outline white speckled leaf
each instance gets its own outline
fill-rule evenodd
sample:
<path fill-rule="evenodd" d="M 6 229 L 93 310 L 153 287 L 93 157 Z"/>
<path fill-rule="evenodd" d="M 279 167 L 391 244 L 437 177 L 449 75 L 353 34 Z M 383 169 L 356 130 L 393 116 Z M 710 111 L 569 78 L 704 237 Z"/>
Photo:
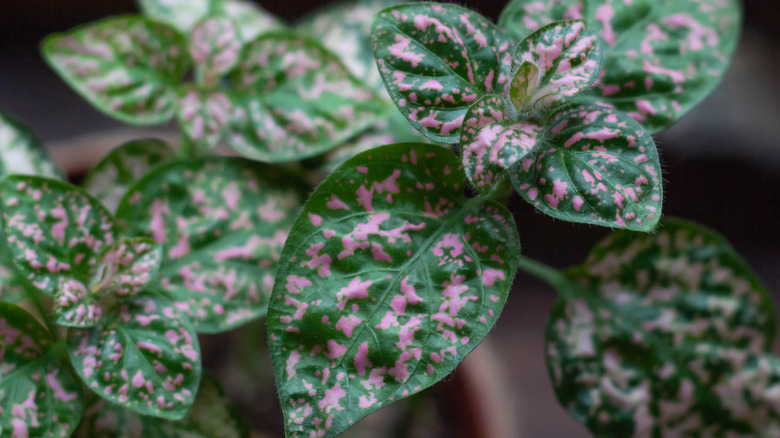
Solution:
<path fill-rule="evenodd" d="M 544 145 L 533 154 L 517 162 L 509 174 L 516 191 L 527 201 L 546 214 L 563 220 L 644 231 L 652 231 L 660 218 L 662 203 L 662 185 L 660 163 L 653 139 L 640 124 L 623 113 L 601 105 L 585 104 L 557 114 L 550 122 Z"/>
<path fill-rule="evenodd" d="M 81 189 L 61 181 L 37 177 L 14 175 L 0 181 L 0 192 L 2 196 L 3 231 L 7 239 L 10 255 L 15 266 L 36 288 L 50 296 L 54 296 L 62 281 L 74 280 L 88 286 L 97 271 L 96 255 L 114 239 L 112 216 L 100 203 Z"/>
<path fill-rule="evenodd" d="M 206 17 L 194 27 L 189 37 L 189 52 L 195 65 L 195 74 L 198 82 L 210 86 L 215 86 L 221 77 L 238 64 L 242 44 L 240 34 L 236 24 L 231 19 L 222 16 Z"/>
<path fill-rule="evenodd" d="M 20 307 L 6 303 L 0 303 L 0 397 L 0 435 L 13 438 L 22 437 L 58 438 L 71 435 L 82 416 L 84 404 L 81 388 L 69 365 L 62 357 L 62 349 L 55 348 L 48 333 L 33 317 Z"/>
<path fill-rule="evenodd" d="M 472 11 L 453 4 L 415 3 L 384 9 L 375 15 L 372 25 L 372 35 L 377 66 L 389 93 L 398 108 L 415 128 L 432 140 L 447 143 L 457 143 L 460 137 L 460 128 L 466 112 L 479 96 L 486 93 L 501 93 L 507 81 L 511 65 L 510 42 L 488 19 Z"/>
<path fill-rule="evenodd" d="M 86 408 L 85 415 L 74 436 L 78 438 L 249 438 L 249 432 L 243 420 L 225 395 L 215 379 L 205 374 L 201 382 L 192 410 L 182 420 L 176 421 L 146 417 L 97 397 L 93 398 Z"/>
<path fill-rule="evenodd" d="M 201 374 L 200 349 L 195 331 L 189 320 L 181 314 L 167 298 L 150 292 L 142 292 L 125 299 L 116 301 L 113 306 L 107 308 L 100 323 L 89 329 L 70 328 L 68 335 L 68 351 L 74 367 L 87 386 L 98 395 L 142 414 L 171 419 L 180 419 L 188 413 L 195 398 Z"/>
<path fill-rule="evenodd" d="M 121 239 L 106 247 L 97 259 L 103 268 L 101 279 L 94 287 L 95 294 L 112 293 L 118 296 L 125 296 L 140 292 L 156 275 L 160 267 L 163 256 L 163 248 L 152 239 L 148 238 Z"/>
<path fill-rule="evenodd" d="M 193 87 L 181 87 L 179 103 L 177 110 L 177 116 L 181 129 L 188 139 L 200 148 L 207 149 L 214 148 L 226 134 L 230 123 L 231 112 L 233 108 L 230 99 L 226 93 L 219 91 L 200 90 Z"/>
<path fill-rule="evenodd" d="M 775 324 L 771 300 L 751 270 L 723 238 L 700 226 L 679 220 L 665 219 L 656 235 L 640 234 L 623 231 L 614 233 L 592 250 L 585 264 L 567 272 L 573 283 L 561 290 L 562 296 L 548 324 L 547 351 L 549 368 L 560 402 L 578 419 L 584 423 L 598 436 L 646 437 L 651 436 L 774 436 L 780 428 L 780 360 L 766 352 L 774 336 Z"/>
<path fill-rule="evenodd" d="M 0 108 L 0 177 L 11 174 L 19 174 L 38 175 L 47 177 L 64 179 L 63 174 L 51 160 L 40 142 L 31 130 L 23 123 Z"/>
<path fill-rule="evenodd" d="M 448 375 L 490 330 L 501 312 L 518 263 L 519 241 L 512 216 L 500 204 L 483 198 L 465 199 L 458 158 L 446 148 L 424 144 L 399 144 L 380 147 L 356 156 L 337 169 L 316 189 L 294 226 L 283 251 L 268 314 L 268 331 L 280 399 L 285 416 L 287 437 L 334 436 L 368 414 L 400 398 L 414 394 Z"/>
<path fill-rule="evenodd" d="M 118 221 L 122 222 L 122 235 L 151 237 L 164 248 L 164 260 L 156 280 L 148 287 L 166 295 L 190 318 L 199 332 L 211 333 L 230 329 L 265 314 L 280 251 L 305 196 L 307 189 L 295 183 L 297 177 L 246 159 L 210 157 L 171 164 L 158 168 L 136 184 L 124 199 L 117 212 Z"/>
<path fill-rule="evenodd" d="M 241 63 L 231 76 L 235 91 L 231 98 L 233 114 L 228 142 L 242 154 L 258 160 L 271 162 L 297 160 L 322 153 L 363 131 L 385 115 L 390 109 L 387 103 L 350 74 L 337 57 L 326 50 L 317 41 L 288 33 L 274 32 L 261 36 L 246 47 Z"/>
<path fill-rule="evenodd" d="M 100 305 L 98 297 L 83 283 L 77 280 L 71 279 L 61 279 L 57 291 L 54 297 L 53 310 L 54 321 L 59 325 L 71 327 L 80 327 L 84 328 L 93 326 L 101 320 L 103 313 L 103 307 Z"/>
<path fill-rule="evenodd" d="M 97 108 L 106 114 L 128 123 L 142 125 L 163 123 L 171 119 L 174 114 L 177 99 L 176 88 L 189 67 L 189 61 L 184 40 L 172 27 L 137 16 L 128 15 L 108 18 L 72 29 L 65 33 L 49 35 L 42 43 L 42 52 L 47 62 L 66 82 Z"/>
<path fill-rule="evenodd" d="M 234 21 L 238 26 L 242 40 L 246 43 L 252 41 L 262 34 L 270 31 L 283 29 L 286 26 L 270 13 L 259 6 L 253 1 L 231 0 L 223 0 L 221 4 L 221 13 Z"/>
<path fill-rule="evenodd" d="M 144 139 L 131 141 L 120 146 L 113 150 L 88 172 L 82 184 L 83 188 L 97 199 L 110 211 L 115 212 L 121 199 L 132 185 L 154 168 L 174 159 L 177 153 L 163 141 L 154 139 Z"/>

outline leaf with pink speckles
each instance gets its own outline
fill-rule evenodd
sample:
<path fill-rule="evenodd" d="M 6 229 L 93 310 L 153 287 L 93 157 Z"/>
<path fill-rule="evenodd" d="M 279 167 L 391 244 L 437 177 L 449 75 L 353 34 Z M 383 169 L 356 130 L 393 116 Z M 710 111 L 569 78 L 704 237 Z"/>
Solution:
<path fill-rule="evenodd" d="M 110 211 L 115 212 L 121 199 L 133 184 L 154 168 L 173 160 L 177 153 L 163 141 L 154 139 L 142 139 L 128 142 L 114 149 L 95 166 L 89 171 L 82 184 L 83 188 L 102 203 Z"/>
<path fill-rule="evenodd" d="M 447 143 L 458 143 L 463 116 L 480 95 L 487 93 L 501 93 L 506 85 L 511 64 L 510 43 L 492 22 L 472 11 L 452 4 L 419 3 L 403 5 L 382 10 L 374 16 L 372 33 L 377 66 L 389 93 L 398 108 L 415 128 L 432 140 Z"/>
<path fill-rule="evenodd" d="M 99 322 L 103 315 L 103 308 L 99 301 L 99 297 L 92 292 L 85 284 L 79 281 L 71 279 L 62 279 L 59 283 L 58 289 L 55 294 L 52 312 L 56 323 L 63 326 L 84 328 L 93 326 Z"/>
<path fill-rule="evenodd" d="M 0 109 L 0 177 L 11 174 L 21 174 L 36 175 L 64 179 L 63 174 L 49 157 L 45 149 L 30 128 L 10 114 Z"/>
<path fill-rule="evenodd" d="M 448 375 L 485 336 L 500 314 L 518 264 L 519 240 L 511 214 L 499 203 L 481 198 L 467 199 L 463 193 L 463 179 L 458 158 L 444 147 L 422 144 L 397 144 L 374 149 L 355 156 L 330 175 L 314 192 L 292 230 L 283 251 L 268 314 L 269 339 L 288 436 L 335 436 L 364 416 L 400 398 L 416 393 Z"/>
<path fill-rule="evenodd" d="M 70 435 L 82 417 L 84 406 L 82 390 L 68 363 L 63 359 L 63 350 L 53 343 L 48 333 L 34 317 L 18 306 L 0 302 L 0 382 L 0 434 L 5 437 L 28 437 L 57 438 Z"/>
<path fill-rule="evenodd" d="M 142 292 L 117 301 L 106 309 L 100 323 L 88 329 L 70 328 L 68 335 L 68 353 L 77 372 L 91 390 L 110 401 L 119 404 L 142 414 L 171 419 L 179 419 L 185 416 L 190 409 L 195 398 L 201 373 L 200 349 L 194 328 L 188 319 L 181 314 L 167 298 L 154 293 Z"/>
<path fill-rule="evenodd" d="M 482 98 L 470 108 L 466 114 L 461 132 L 461 143 L 463 167 L 473 186 L 480 192 L 488 192 L 506 173 L 517 162 L 532 152 L 537 145 L 543 132 L 542 127 L 530 121 L 513 121 L 505 113 L 504 103 L 499 96 L 489 95 Z"/>
<path fill-rule="evenodd" d="M 150 238 L 133 238 L 116 241 L 103 250 L 98 259 L 102 267 L 102 274 L 100 280 L 94 287 L 97 294 L 110 292 L 118 296 L 125 296 L 140 292 L 155 276 L 159 270 L 163 256 L 163 248 Z"/>
<path fill-rule="evenodd" d="M 143 125 L 164 123 L 173 117 L 177 99 L 176 88 L 190 65 L 184 40 L 173 28 L 138 16 L 121 16 L 109 18 L 75 28 L 65 33 L 50 35 L 42 42 L 42 52 L 47 62 L 67 83 L 97 108 L 108 115 L 128 123 Z"/>
<path fill-rule="evenodd" d="M 780 360 L 768 352 L 775 333 L 775 320 L 771 299 L 752 270 L 721 236 L 697 224 L 666 218 L 656 234 L 640 234 L 624 231 L 614 233 L 594 248 L 584 264 L 567 272 L 568 281 L 560 287 L 561 297 L 548 323 L 546 352 L 551 376 L 559 399 L 574 417 L 588 426 L 596 436 L 646 437 L 653 436 L 732 436 L 739 437 L 774 436 L 780 429 L 780 412 L 776 397 L 780 389 Z"/>
<path fill-rule="evenodd" d="M 522 40 L 513 53 L 513 78 L 509 88 L 510 100 L 520 114 L 539 115 L 572 101 L 593 83 L 598 74 L 601 53 L 598 36 L 585 28 L 585 23 L 579 20 L 552 22 Z"/>
<path fill-rule="evenodd" d="M 263 35 L 247 46 L 238 67 L 231 75 L 234 92 L 230 97 L 233 108 L 228 143 L 243 155 L 262 161 L 274 162 L 295 160 L 319 154 L 329 150 L 368 128 L 390 111 L 389 105 L 369 88 L 351 75 L 336 56 L 324 49 L 317 41 L 290 33 L 275 32 Z"/>
<path fill-rule="evenodd" d="M 147 417 L 109 402 L 95 395 L 86 407 L 85 416 L 74 435 L 78 438 L 114 438 L 118 436 L 122 438 L 249 438 L 248 428 L 240 415 L 224 394 L 217 381 L 206 373 L 202 380 L 192 409 L 186 417 L 177 421 Z"/>
<path fill-rule="evenodd" d="M 498 26 L 506 32 L 509 37 L 518 42 L 542 27 L 556 21 L 583 19 L 586 6 L 586 2 L 582 0 L 512 0 L 506 6 L 499 17 Z"/>
<path fill-rule="evenodd" d="M 64 182 L 38 177 L 15 175 L 7 177 L 0 182 L 0 191 L 2 198 L 3 231 L 6 237 L 10 254 L 15 267 L 35 287 L 49 296 L 54 296 L 63 281 L 73 280 L 89 286 L 97 270 L 96 255 L 114 239 L 113 219 L 110 213 L 96 200 L 81 189 Z"/>
<path fill-rule="evenodd" d="M 560 113 L 551 121 L 544 147 L 517 163 L 509 173 L 516 191 L 527 201 L 546 214 L 563 220 L 643 231 L 652 231 L 660 218 L 662 202 L 662 185 L 659 158 L 652 138 L 640 124 L 623 113 L 603 106 L 589 104 L 577 107 Z"/>
<path fill-rule="evenodd" d="M 230 329 L 265 314 L 282 246 L 308 190 L 296 184 L 297 177 L 246 159 L 210 157 L 171 164 L 158 168 L 141 180 L 128 193 L 118 210 L 117 217 L 123 224 L 122 234 L 126 236 L 144 236 L 152 238 L 164 248 L 164 260 L 156 279 L 147 287 L 169 297 L 177 307 L 190 317 L 199 332 L 211 333 Z"/>
<path fill-rule="evenodd" d="M 222 16 L 210 16 L 201 21 L 192 29 L 189 39 L 189 52 L 194 63 L 195 69 L 196 81 L 209 87 L 215 86 L 222 76 L 238 64 L 242 44 L 237 25 L 229 18 Z"/>
<path fill-rule="evenodd" d="M 198 89 L 194 87 L 182 87 L 177 112 L 179 124 L 184 134 L 196 145 L 204 149 L 209 149 L 215 147 L 228 131 L 231 116 L 232 106 L 230 99 L 226 93 L 219 91 L 211 91 Z"/>

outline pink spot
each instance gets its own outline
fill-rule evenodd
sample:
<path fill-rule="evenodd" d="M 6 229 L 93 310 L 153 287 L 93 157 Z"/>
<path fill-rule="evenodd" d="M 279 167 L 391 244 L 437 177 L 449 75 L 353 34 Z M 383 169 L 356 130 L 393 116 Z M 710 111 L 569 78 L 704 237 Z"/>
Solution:
<path fill-rule="evenodd" d="M 489 287 L 494 286 L 496 279 L 505 280 L 505 276 L 503 272 L 498 270 L 490 269 L 486 269 L 482 275 L 482 280 L 483 284 Z"/>
<path fill-rule="evenodd" d="M 363 342 L 358 348 L 354 360 L 354 364 L 356 369 L 359 376 L 364 376 L 366 367 L 370 367 L 372 364 L 367 358 L 368 350 L 368 346 L 367 342 Z"/>

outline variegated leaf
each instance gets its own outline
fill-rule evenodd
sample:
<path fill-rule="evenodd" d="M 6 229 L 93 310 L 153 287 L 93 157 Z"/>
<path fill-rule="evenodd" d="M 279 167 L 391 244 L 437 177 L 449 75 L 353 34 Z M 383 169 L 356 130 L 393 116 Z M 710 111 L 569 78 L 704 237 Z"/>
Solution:
<path fill-rule="evenodd" d="M 488 192 L 505 174 L 516 163 L 534 150 L 543 134 L 543 128 L 528 120 L 514 121 L 505 114 L 504 104 L 500 97 L 495 95 L 487 95 L 471 106 L 466 114 L 461 131 L 461 144 L 463 168 L 472 185 L 481 192 Z"/>
<path fill-rule="evenodd" d="M 513 68 L 514 76 L 509 88 L 511 101 L 520 113 L 543 114 L 550 108 L 566 104 L 574 99 L 596 79 L 599 69 L 601 53 L 597 35 L 585 29 L 585 23 L 580 20 L 554 22 L 541 28 L 524 39 L 516 48 L 513 57 Z M 529 67 L 528 62 L 534 67 Z"/>
<path fill-rule="evenodd" d="M 72 279 L 61 279 L 57 290 L 54 297 L 53 312 L 56 323 L 63 326 L 84 328 L 91 327 L 98 323 L 101 319 L 103 315 L 103 309 L 96 294 L 82 282 Z"/>
<path fill-rule="evenodd" d="M 118 209 L 117 218 L 123 223 L 122 235 L 151 237 L 164 248 L 164 261 L 155 281 L 148 287 L 169 297 L 181 311 L 190 317 L 199 332 L 211 333 L 229 329 L 265 314 L 281 249 L 306 193 L 306 188 L 295 184 L 296 178 L 252 161 L 238 158 L 216 158 L 212 157 L 175 163 L 156 169 L 132 188 Z"/>
<path fill-rule="evenodd" d="M 245 423 L 225 395 L 216 380 L 208 375 L 204 375 L 191 411 L 183 420 L 175 421 L 145 417 L 95 396 L 86 409 L 84 418 L 74 436 L 78 438 L 249 438 L 249 433 Z"/>
<path fill-rule="evenodd" d="M 510 42 L 490 21 L 476 13 L 452 4 L 419 3 L 403 5 L 383 10 L 374 17 L 372 31 L 377 66 L 389 93 L 398 108 L 420 132 L 433 140 L 446 143 L 457 143 L 460 137 L 460 128 L 467 110 L 481 94 L 502 92 L 509 79 L 507 76 L 511 65 Z"/>
<path fill-rule="evenodd" d="M 361 132 L 381 118 L 389 111 L 388 104 L 350 74 L 338 59 L 315 41 L 288 33 L 273 33 L 264 35 L 247 46 L 239 66 L 232 75 L 235 93 L 231 98 L 234 106 L 228 142 L 243 155 L 259 160 L 272 162 L 296 160 L 322 153 Z"/>
<path fill-rule="evenodd" d="M 565 19 L 586 19 L 591 29 L 597 29 L 603 41 L 602 72 L 598 87 L 588 101 L 607 103 L 629 114 L 653 132 L 657 132 L 674 123 L 707 95 L 718 83 L 736 46 L 741 18 L 739 3 L 735 0 L 606 0 L 590 3 L 579 0 L 557 0 L 543 3 L 526 0 L 514 0 L 505 10 L 499 23 L 516 41 L 549 22 Z"/>
<path fill-rule="evenodd" d="M 231 101 L 227 94 L 221 91 L 200 90 L 193 87 L 182 87 L 181 95 L 177 109 L 177 116 L 181 129 L 188 139 L 201 148 L 208 149 L 215 147 L 225 135 L 229 127 L 232 109 Z"/>
<path fill-rule="evenodd" d="M 103 250 L 98 259 L 102 267 L 102 275 L 99 282 L 94 286 L 95 293 L 100 294 L 110 293 L 120 296 L 131 295 L 140 292 L 155 276 L 159 270 L 163 256 L 163 248 L 150 238 L 133 238 L 116 241 Z"/>
<path fill-rule="evenodd" d="M 82 185 L 84 189 L 97 199 L 110 211 L 115 212 L 123 196 L 134 183 L 155 167 L 174 159 L 177 153 L 163 141 L 152 139 L 130 141 L 113 150 L 94 167 L 87 174 Z"/>
<path fill-rule="evenodd" d="M 128 123 L 143 125 L 163 123 L 169 120 L 174 114 L 177 99 L 176 88 L 189 66 L 184 39 L 166 25 L 137 16 L 120 16 L 106 19 L 75 28 L 65 33 L 48 36 L 42 44 L 43 56 L 58 74 L 87 100 L 104 113 Z"/>
<path fill-rule="evenodd" d="M 167 298 L 150 292 L 143 292 L 117 302 L 106 310 L 100 323 L 89 329 L 70 328 L 68 335 L 68 349 L 71 360 L 77 372 L 91 390 L 110 401 L 119 404 L 142 414 L 171 419 L 180 419 L 188 413 L 194 400 L 201 374 L 200 349 L 196 333 L 188 318 L 184 317 Z"/>
<path fill-rule="evenodd" d="M 483 198 L 465 199 L 458 159 L 444 147 L 422 144 L 401 144 L 379 147 L 354 157 L 329 176 L 312 195 L 286 242 L 269 307 L 268 328 L 278 390 L 285 416 L 285 426 L 288 437 L 335 436 L 361 418 L 395 400 L 416 393 L 448 375 L 465 356 L 484 338 L 502 310 L 518 262 L 519 240 L 511 214 L 498 203 Z"/>
<path fill-rule="evenodd" d="M 662 187 L 660 163 L 653 139 L 640 124 L 623 113 L 603 106 L 590 104 L 577 107 L 560 113 L 552 120 L 544 147 L 538 149 L 533 155 L 518 162 L 509 173 L 516 191 L 527 201 L 546 214 L 563 220 L 643 231 L 652 231 L 660 218 L 662 202 Z"/>
<path fill-rule="evenodd" d="M 595 247 L 584 264 L 568 272 L 573 283 L 561 290 L 562 296 L 548 324 L 547 353 L 551 376 L 561 403 L 598 436 L 646 437 L 651 436 L 729 436 L 738 437 L 775 436 L 780 429 L 780 407 L 776 401 L 780 389 L 780 360 L 766 352 L 774 336 L 775 324 L 771 300 L 752 271 L 722 237 L 698 225 L 678 220 L 665 219 L 658 233 L 651 235 L 619 231 Z"/>
<path fill-rule="evenodd" d="M 10 255 L 15 266 L 35 287 L 50 296 L 54 296 L 62 281 L 74 280 L 88 286 L 97 271 L 96 255 L 114 239 L 112 216 L 100 203 L 78 187 L 60 181 L 38 177 L 14 175 L 0 181 L 0 192 L 2 196 L 3 230 L 7 239 Z"/>
<path fill-rule="evenodd" d="M 70 436 L 81 419 L 84 408 L 83 396 L 79 385 L 70 367 L 62 356 L 62 350 L 54 346 L 48 333 L 30 314 L 18 306 L 0 302 L 0 392 L 0 434 L 5 437 L 17 438 L 28 437 L 55 438 Z"/>
<path fill-rule="evenodd" d="M 64 175 L 51 160 L 40 142 L 31 130 L 23 123 L 0 108 L 0 177 L 11 174 L 19 174 L 38 175 L 47 177 L 64 179 Z"/>
<path fill-rule="evenodd" d="M 221 77 L 228 72 L 238 64 L 240 53 L 242 47 L 240 35 L 236 24 L 230 19 L 223 16 L 206 17 L 194 27 L 189 37 L 189 52 L 195 64 L 195 73 L 199 83 L 209 87 L 215 86 Z"/>
<path fill-rule="evenodd" d="M 238 0 L 222 0 L 220 13 L 226 16 L 234 21 L 238 27 L 242 40 L 246 43 L 250 42 L 254 40 L 263 33 L 276 30 L 281 30 L 286 26 L 270 13 L 252 1 Z"/>

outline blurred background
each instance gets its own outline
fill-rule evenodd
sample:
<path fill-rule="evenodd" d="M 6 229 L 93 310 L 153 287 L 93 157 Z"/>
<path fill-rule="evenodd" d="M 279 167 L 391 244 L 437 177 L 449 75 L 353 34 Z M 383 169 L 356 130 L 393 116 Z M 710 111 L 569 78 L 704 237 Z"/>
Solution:
<path fill-rule="evenodd" d="M 664 168 L 665 186 L 664 214 L 697 221 L 721 232 L 751 264 L 777 303 L 780 299 L 780 28 L 780 3 L 776 0 L 747 0 L 744 4 L 745 22 L 742 37 L 730 68 L 714 93 L 672 128 L 656 136 Z M 97 141 L 110 148 L 125 140 L 150 135 L 148 130 L 120 124 L 96 111 L 60 80 L 41 60 L 37 43 L 48 33 L 61 31 L 105 16 L 136 11 L 133 0 L 2 0 L 0 7 L 0 106 L 27 122 L 55 157 L 66 160 L 82 159 L 67 152 L 69 146 Z M 500 321 L 489 337 L 492 350 L 487 356 L 509 383 L 497 385 L 506 398 L 498 408 L 506 411 L 513 425 L 507 436 L 536 438 L 589 436 L 586 430 L 571 419 L 557 403 L 548 378 L 544 358 L 544 321 L 557 296 L 554 291 L 534 279 L 519 275 Z M 515 198 L 510 207 L 515 212 L 525 255 L 558 268 L 580 263 L 590 247 L 608 233 L 606 229 L 555 221 Z M 289 22 L 330 2 L 322 0 L 258 1 L 261 6 Z M 496 20 L 505 1 L 460 0 L 462 4 Z M 463 431 L 437 432 L 434 427 L 415 436 L 466 436 Z M 448 381 L 436 394 L 446 397 Z M 268 430 L 278 433 L 281 420 L 270 420 L 280 424 Z M 263 336 L 254 336 L 262 344 Z"/>

